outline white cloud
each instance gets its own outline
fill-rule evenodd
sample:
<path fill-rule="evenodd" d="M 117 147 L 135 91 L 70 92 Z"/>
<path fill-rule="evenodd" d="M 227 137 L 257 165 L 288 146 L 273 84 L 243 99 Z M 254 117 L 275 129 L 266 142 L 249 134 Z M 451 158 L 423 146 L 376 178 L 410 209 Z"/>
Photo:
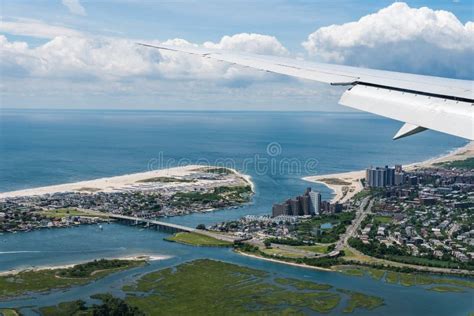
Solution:
<path fill-rule="evenodd" d="M 233 51 L 231 50 L 250 53 L 269 55 L 278 55 L 282 56 L 289 55 L 288 51 L 275 37 L 271 36 L 252 33 L 253 34 L 245 33 L 241 33 L 230 36 L 223 36 L 219 43 L 205 42 L 204 46 L 208 48 L 226 50 Z"/>
<path fill-rule="evenodd" d="M 76 30 L 62 26 L 47 24 L 41 21 L 31 19 L 20 18 L 12 20 L 3 20 L 0 24 L 0 32 L 5 33 L 16 35 L 29 36 L 33 37 L 50 39 L 54 38 L 58 36 L 82 36 L 82 33 Z"/>
<path fill-rule="evenodd" d="M 229 81 L 246 80 L 250 81 L 268 76 L 261 72 L 189 55 L 163 51 L 140 46 L 131 40 L 106 37 L 87 37 L 79 34 L 78 36 L 57 36 L 43 45 L 33 48 L 29 47 L 27 43 L 21 42 L 9 42 L 5 36 L 0 35 L 0 51 L 2 55 L 1 65 L 4 70 L 8 69 L 15 74 L 21 73 L 36 77 L 68 78 L 73 79 L 89 78 L 93 77 L 102 80 L 122 80 L 134 76 L 143 77 L 194 80 L 199 79 L 220 80 L 225 79 Z M 273 37 L 256 34 L 238 34 L 233 36 L 225 36 L 219 43 L 205 42 L 206 47 L 233 49 L 243 49 L 248 52 L 258 53 L 265 52 L 271 54 L 288 54 L 287 50 Z M 196 45 L 181 39 L 175 39 L 164 42 L 173 45 Z"/>
<path fill-rule="evenodd" d="M 445 11 L 436 11 L 426 7 L 418 8 L 410 8 L 406 3 L 395 3 L 375 13 L 362 17 L 359 21 L 338 25 L 323 27 L 310 34 L 303 45 L 310 55 L 324 61 L 379 68 L 462 78 L 472 78 L 474 73 L 472 59 L 474 52 L 474 22 L 468 22 L 463 25 L 452 13 Z"/>
<path fill-rule="evenodd" d="M 70 12 L 74 14 L 79 15 L 85 16 L 86 14 L 85 8 L 80 4 L 79 0 L 62 0 L 62 4 L 66 6 Z"/>

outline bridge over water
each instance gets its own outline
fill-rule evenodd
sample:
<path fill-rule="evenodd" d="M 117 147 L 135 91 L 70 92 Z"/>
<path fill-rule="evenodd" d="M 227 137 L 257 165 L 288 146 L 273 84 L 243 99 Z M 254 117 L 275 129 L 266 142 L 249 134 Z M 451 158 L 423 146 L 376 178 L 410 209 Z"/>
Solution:
<path fill-rule="evenodd" d="M 243 241 L 247 239 L 236 236 L 204 230 L 197 229 L 181 225 L 150 219 L 129 216 L 116 214 L 106 213 L 108 217 L 117 220 L 118 222 L 122 222 L 133 225 L 138 225 L 143 224 L 150 228 L 155 228 L 162 231 L 171 233 L 182 232 L 194 232 L 221 240 L 230 242 Z"/>
<path fill-rule="evenodd" d="M 107 216 L 120 222 L 124 222 L 135 225 L 144 224 L 148 227 L 155 227 L 160 230 L 173 233 L 178 232 L 195 232 L 196 229 L 181 225 L 165 222 L 160 221 L 152 219 L 142 218 L 116 214 L 107 214 Z"/>

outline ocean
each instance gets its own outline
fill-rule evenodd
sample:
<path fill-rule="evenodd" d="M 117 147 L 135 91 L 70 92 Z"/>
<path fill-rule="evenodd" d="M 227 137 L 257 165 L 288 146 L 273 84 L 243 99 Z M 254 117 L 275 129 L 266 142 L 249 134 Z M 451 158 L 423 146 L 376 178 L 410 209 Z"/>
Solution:
<path fill-rule="evenodd" d="M 233 112 L 211 111 L 205 112 L 82 110 L 29 110 L 1 109 L 0 114 L 0 192 L 99 178 L 193 163 L 198 163 L 233 167 L 251 176 L 257 190 L 252 202 L 240 208 L 169 218 L 165 220 L 195 227 L 199 223 L 209 224 L 238 218 L 248 214 L 270 214 L 272 204 L 301 193 L 308 185 L 322 192 L 323 199 L 331 199 L 331 191 L 324 186 L 300 180 L 305 176 L 363 169 L 372 166 L 412 163 L 441 155 L 466 144 L 465 140 L 435 132 L 428 131 L 397 141 L 391 139 L 402 123 L 363 113 L 295 112 Z M 103 231 L 91 226 L 0 235 L 0 271 L 23 267 L 70 263 L 104 257 L 111 257 L 143 253 L 172 256 L 169 260 L 156 262 L 140 271 L 144 273 L 149 270 L 179 263 L 199 257 L 214 258 L 267 270 L 281 275 L 312 279 L 383 296 L 387 305 L 372 312 L 360 311 L 354 314 L 393 315 L 466 315 L 474 310 L 471 291 L 466 293 L 436 293 L 417 287 L 407 288 L 400 285 L 390 285 L 365 278 L 356 278 L 333 273 L 315 271 L 242 257 L 225 249 L 196 248 L 164 242 L 162 233 L 113 224 L 106 225 Z M 83 287 L 0 303 L 0 306 L 41 306 L 78 298 L 86 298 L 91 294 L 106 291 L 116 291 L 124 281 L 137 276 L 138 271 L 110 277 Z"/>

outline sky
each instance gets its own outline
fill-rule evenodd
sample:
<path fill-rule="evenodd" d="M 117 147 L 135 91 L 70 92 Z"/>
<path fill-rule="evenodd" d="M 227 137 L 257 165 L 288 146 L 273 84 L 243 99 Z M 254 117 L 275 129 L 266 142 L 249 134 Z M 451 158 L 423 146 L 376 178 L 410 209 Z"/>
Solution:
<path fill-rule="evenodd" d="M 344 89 L 278 75 L 270 74 L 187 55 L 159 51 L 136 45 L 137 42 L 191 45 L 325 62 L 470 80 L 474 77 L 474 0 L 441 0 L 396 2 L 381 0 L 331 0 L 325 1 L 293 0 L 255 1 L 179 0 L 175 1 L 105 0 L 61 0 L 49 1 L 1 0 L 0 5 L 0 108 L 142 109 L 187 110 L 279 110 L 346 111 L 336 103 Z"/>

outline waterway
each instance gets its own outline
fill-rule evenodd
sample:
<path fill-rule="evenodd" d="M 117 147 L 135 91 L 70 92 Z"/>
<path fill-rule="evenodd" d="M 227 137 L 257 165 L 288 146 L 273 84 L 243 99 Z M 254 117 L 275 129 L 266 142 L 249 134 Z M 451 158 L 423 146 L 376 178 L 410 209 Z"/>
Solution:
<path fill-rule="evenodd" d="M 252 202 L 240 208 L 164 219 L 173 222 L 194 227 L 199 223 L 209 224 L 237 218 L 249 214 L 268 214 L 272 204 L 302 192 L 309 185 L 321 192 L 326 200 L 332 195 L 326 187 L 301 181 L 302 176 L 360 169 L 370 165 L 401 164 L 427 159 L 464 145 L 464 140 L 429 131 L 394 143 L 391 138 L 401 124 L 396 122 L 361 113 L 223 112 L 97 111 L 2 110 L 0 120 L 0 191 L 4 191 L 111 176 L 186 163 L 207 162 L 211 164 L 224 163 L 252 176 L 256 192 Z M 165 234 L 161 232 L 109 223 L 102 231 L 96 226 L 85 226 L 68 229 L 55 229 L 13 234 L 0 235 L 0 271 L 37 266 L 65 264 L 105 257 L 115 257 L 142 254 L 171 256 L 165 260 L 152 262 L 149 266 L 112 275 L 91 284 L 66 290 L 36 295 L 0 303 L 0 307 L 42 306 L 79 298 L 86 299 L 93 293 L 112 292 L 120 295 L 120 286 L 149 271 L 199 258 L 213 258 L 269 271 L 284 277 L 295 277 L 308 279 L 383 297 L 386 305 L 373 311 L 357 311 L 354 315 L 464 315 L 474 311 L 472 291 L 464 293 L 437 293 L 418 287 L 408 287 L 380 282 L 366 277 L 351 277 L 337 273 L 312 270 L 278 264 L 237 255 L 228 249 L 196 248 L 163 241 Z M 288 168 L 283 162 L 293 162 L 296 168 Z"/>

